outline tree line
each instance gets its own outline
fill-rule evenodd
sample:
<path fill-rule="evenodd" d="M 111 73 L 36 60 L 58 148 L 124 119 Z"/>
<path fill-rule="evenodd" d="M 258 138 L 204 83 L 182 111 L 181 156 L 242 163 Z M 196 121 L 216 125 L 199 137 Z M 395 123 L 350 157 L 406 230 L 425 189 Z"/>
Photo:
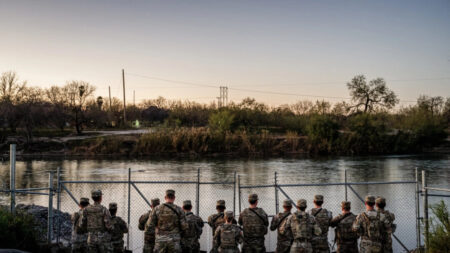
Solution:
<path fill-rule="evenodd" d="M 123 122 L 123 105 L 121 99 L 115 98 L 94 97 L 95 86 L 83 81 L 69 81 L 65 85 L 42 88 L 30 86 L 24 81 L 20 81 L 15 72 L 4 72 L 0 78 L 0 108 L 1 142 L 9 135 L 22 135 L 27 143 L 32 142 L 34 136 L 61 134 L 74 133 L 81 134 L 86 129 L 111 129 L 131 127 L 131 122 L 138 120 L 142 126 L 161 126 L 163 130 L 185 127 L 204 127 L 216 133 L 231 133 L 235 132 L 258 133 L 266 132 L 275 135 L 295 134 L 301 136 L 307 136 L 316 153 L 333 153 L 334 149 L 346 148 L 364 150 L 370 153 L 374 150 L 382 150 L 396 146 L 390 142 L 407 143 L 409 148 L 414 146 L 429 147 L 438 144 L 446 138 L 450 119 L 450 98 L 420 96 L 415 104 L 398 108 L 399 99 L 395 93 L 388 88 L 384 79 L 378 78 L 369 81 L 362 75 L 356 76 L 346 84 L 351 96 L 351 101 L 344 101 L 333 104 L 325 100 L 310 101 L 306 100 L 274 107 L 259 102 L 252 98 L 246 98 L 239 102 L 232 102 L 225 107 L 218 107 L 216 103 L 204 104 L 190 101 L 170 100 L 160 97 L 156 99 L 148 99 L 136 105 L 128 104 L 125 112 L 130 122 Z"/>

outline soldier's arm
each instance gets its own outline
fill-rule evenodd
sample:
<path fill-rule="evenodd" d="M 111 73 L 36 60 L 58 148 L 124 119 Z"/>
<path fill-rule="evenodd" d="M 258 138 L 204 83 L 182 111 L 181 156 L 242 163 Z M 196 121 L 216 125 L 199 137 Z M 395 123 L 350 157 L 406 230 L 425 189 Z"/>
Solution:
<path fill-rule="evenodd" d="M 240 226 L 241 225 L 242 227 L 243 223 L 243 218 L 242 220 L 243 214 L 245 212 L 241 212 L 239 216 L 238 222 Z"/>
<path fill-rule="evenodd" d="M 153 209 L 147 220 L 146 224 L 145 225 L 145 230 L 154 229 L 156 227 L 157 221 L 156 209 Z"/>
<path fill-rule="evenodd" d="M 215 232 L 214 235 L 213 248 L 217 251 L 220 245 L 220 233 L 221 233 L 220 231 L 221 227 L 218 227 Z"/>
<path fill-rule="evenodd" d="M 269 225 L 268 216 L 264 210 L 262 209 L 260 209 L 262 214 L 263 214 L 262 216 L 264 219 L 264 224 L 267 228 Z"/>
<path fill-rule="evenodd" d="M 121 218 L 121 229 L 123 233 L 128 233 L 129 231 L 127 223 Z"/>
<path fill-rule="evenodd" d="M 361 215 L 358 215 L 353 223 L 352 228 L 353 232 L 355 232 L 359 235 L 361 235 L 362 226 L 361 221 Z"/>
<path fill-rule="evenodd" d="M 113 227 L 111 223 L 111 215 L 108 209 L 106 208 L 104 208 L 104 220 L 105 228 L 109 231 L 110 231 L 114 228 Z"/>
<path fill-rule="evenodd" d="M 149 220 L 149 212 L 146 213 L 142 215 L 141 216 L 139 219 L 139 224 L 138 226 L 139 230 L 143 231 L 145 228 L 145 223 L 146 225 L 148 218 Z"/>
<path fill-rule="evenodd" d="M 270 230 L 272 231 L 276 230 L 279 224 L 279 218 L 278 216 L 280 215 L 275 215 L 272 219 L 270 226 Z"/>
<path fill-rule="evenodd" d="M 330 222 L 330 226 L 332 227 L 336 227 L 339 223 L 341 220 L 341 215 L 339 215 L 334 217 L 333 217 Z"/>
<path fill-rule="evenodd" d="M 180 224 L 182 232 L 188 232 L 189 228 L 189 223 L 188 225 L 186 218 L 185 213 L 180 207 L 179 210 L 178 210 L 180 214 L 179 218 L 180 220 Z"/>
<path fill-rule="evenodd" d="M 80 216 L 81 221 L 78 225 L 80 229 L 83 229 L 87 227 L 87 213 L 86 209 L 83 209 L 81 217 Z"/>
<path fill-rule="evenodd" d="M 381 218 L 381 219 L 383 226 L 383 231 L 387 233 L 392 233 L 392 223 L 386 215 L 383 215 Z"/>
<path fill-rule="evenodd" d="M 242 244 L 243 242 L 243 233 L 241 229 L 239 228 L 237 232 L 237 240 L 235 240 L 239 243 L 237 244 Z"/>

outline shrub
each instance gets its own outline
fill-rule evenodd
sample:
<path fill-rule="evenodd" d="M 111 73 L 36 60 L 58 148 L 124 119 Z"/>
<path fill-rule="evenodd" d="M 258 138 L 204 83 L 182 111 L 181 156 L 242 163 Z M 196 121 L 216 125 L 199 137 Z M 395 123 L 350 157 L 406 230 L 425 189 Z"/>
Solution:
<path fill-rule="evenodd" d="M 442 199 L 441 202 L 437 204 L 431 206 L 431 209 L 435 217 L 433 220 L 432 218 L 430 224 L 429 239 L 429 243 L 428 248 L 430 253 L 439 253 L 450 252 L 450 225 L 449 212 L 447 207 Z"/>
<path fill-rule="evenodd" d="M 230 130 L 233 123 L 234 117 L 235 116 L 228 111 L 226 110 L 223 111 L 219 111 L 210 115 L 209 120 L 209 126 L 211 130 L 216 131 L 223 133 Z"/>
<path fill-rule="evenodd" d="M 38 241 L 39 235 L 36 229 L 38 225 L 32 216 L 23 212 L 18 211 L 15 216 L 4 208 L 0 208 L 0 231 L 2 231 L 0 234 L 0 244 L 2 248 L 11 248 L 29 251 L 34 252 L 38 246 Z"/>

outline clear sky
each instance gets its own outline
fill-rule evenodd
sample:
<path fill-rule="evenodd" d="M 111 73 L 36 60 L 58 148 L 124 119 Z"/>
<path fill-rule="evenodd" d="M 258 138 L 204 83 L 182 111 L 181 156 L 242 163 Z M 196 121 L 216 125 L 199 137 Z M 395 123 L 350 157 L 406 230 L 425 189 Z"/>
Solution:
<path fill-rule="evenodd" d="M 402 100 L 414 100 L 421 94 L 450 96 L 450 0 L 418 1 L 414 0 L 392 1 L 363 1 L 359 0 L 337 1 L 192 1 L 188 0 L 178 1 L 16 1 L 0 1 L 0 72 L 14 70 L 30 84 L 45 87 L 64 84 L 67 80 L 84 80 L 98 86 L 97 95 L 107 96 L 108 85 L 111 86 L 113 96 L 121 97 L 121 69 L 125 68 L 128 89 L 127 100 L 132 100 L 132 91 L 136 89 L 136 100 L 161 96 L 169 98 L 192 99 L 202 102 L 209 102 L 219 95 L 219 88 L 201 87 L 140 77 L 132 74 L 216 86 L 228 86 L 230 99 L 236 101 L 249 96 L 274 105 L 294 102 L 307 97 L 259 93 L 255 91 L 271 91 L 280 93 L 307 94 L 330 97 L 349 97 L 345 83 L 357 74 L 365 74 L 368 78 L 383 77 Z"/>

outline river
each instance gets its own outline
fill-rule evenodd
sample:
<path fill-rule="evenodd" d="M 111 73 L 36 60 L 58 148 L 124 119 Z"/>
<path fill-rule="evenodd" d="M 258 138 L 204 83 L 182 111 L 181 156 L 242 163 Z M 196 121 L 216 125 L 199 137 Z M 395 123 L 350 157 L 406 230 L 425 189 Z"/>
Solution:
<path fill-rule="evenodd" d="M 241 185 L 251 185 L 274 184 L 274 172 L 278 172 L 277 179 L 278 184 L 343 183 L 346 169 L 348 182 L 415 181 L 415 168 L 427 171 L 427 179 L 430 186 L 450 188 L 450 155 L 404 155 L 398 156 L 348 157 L 331 157 L 288 159 L 240 159 L 234 160 L 212 159 L 190 160 L 151 159 L 37 159 L 17 161 L 16 180 L 16 188 L 43 187 L 48 186 L 48 172 L 61 168 L 61 181 L 128 181 L 128 167 L 132 170 L 131 180 L 140 182 L 135 185 L 148 199 L 155 197 L 163 198 L 164 189 L 172 188 L 177 191 L 177 203 L 181 204 L 183 199 L 196 199 L 196 184 L 148 184 L 144 181 L 197 181 L 197 169 L 201 169 L 201 182 L 233 182 L 235 171 L 240 177 Z M 414 196 L 415 184 L 396 184 L 392 185 L 353 185 L 354 190 L 362 197 L 367 194 L 382 195 L 388 199 L 388 209 L 396 212 L 398 228 L 396 234 L 410 248 L 415 248 L 415 201 Z M 127 219 L 128 184 L 123 183 L 109 184 L 84 184 L 68 183 L 64 184 L 75 197 L 88 196 L 91 189 L 98 188 L 104 190 L 104 204 L 114 201 L 120 205 L 118 215 Z M 339 214 L 339 204 L 345 197 L 345 187 L 338 185 L 329 186 L 282 187 L 291 199 L 306 198 L 311 208 L 314 193 L 325 195 L 325 208 Z M 214 212 L 214 204 L 217 199 L 226 199 L 228 209 L 239 211 L 239 201 L 233 202 L 233 185 L 211 185 L 207 184 L 200 187 L 200 214 L 203 219 Z M 130 248 L 140 251 L 142 244 L 142 233 L 137 230 L 137 220 L 148 208 L 138 191 L 132 188 L 130 217 L 131 231 Z M 267 188 L 242 189 L 241 208 L 247 207 L 246 196 L 250 191 L 260 194 L 260 204 L 270 216 L 276 213 L 274 187 Z M 49 197 L 38 195 L 19 195 L 17 202 L 47 205 Z M 0 187 L 9 187 L 9 162 L 0 162 Z M 63 191 L 61 209 L 68 212 L 73 212 L 78 208 L 68 194 Z M 347 198 L 352 201 L 354 213 L 360 212 L 363 207 L 354 193 L 349 190 Z M 206 228 L 202 240 L 203 251 L 211 244 L 210 230 Z M 266 245 L 269 251 L 275 247 L 275 233 L 269 233 Z M 8 201 L 7 195 L 0 195 L 0 201 L 4 203 Z M 280 191 L 278 195 L 281 202 L 286 197 Z M 431 198 L 433 204 L 441 198 Z M 395 242 L 396 251 L 401 247 Z M 334 237 L 330 231 L 330 241 Z"/>

